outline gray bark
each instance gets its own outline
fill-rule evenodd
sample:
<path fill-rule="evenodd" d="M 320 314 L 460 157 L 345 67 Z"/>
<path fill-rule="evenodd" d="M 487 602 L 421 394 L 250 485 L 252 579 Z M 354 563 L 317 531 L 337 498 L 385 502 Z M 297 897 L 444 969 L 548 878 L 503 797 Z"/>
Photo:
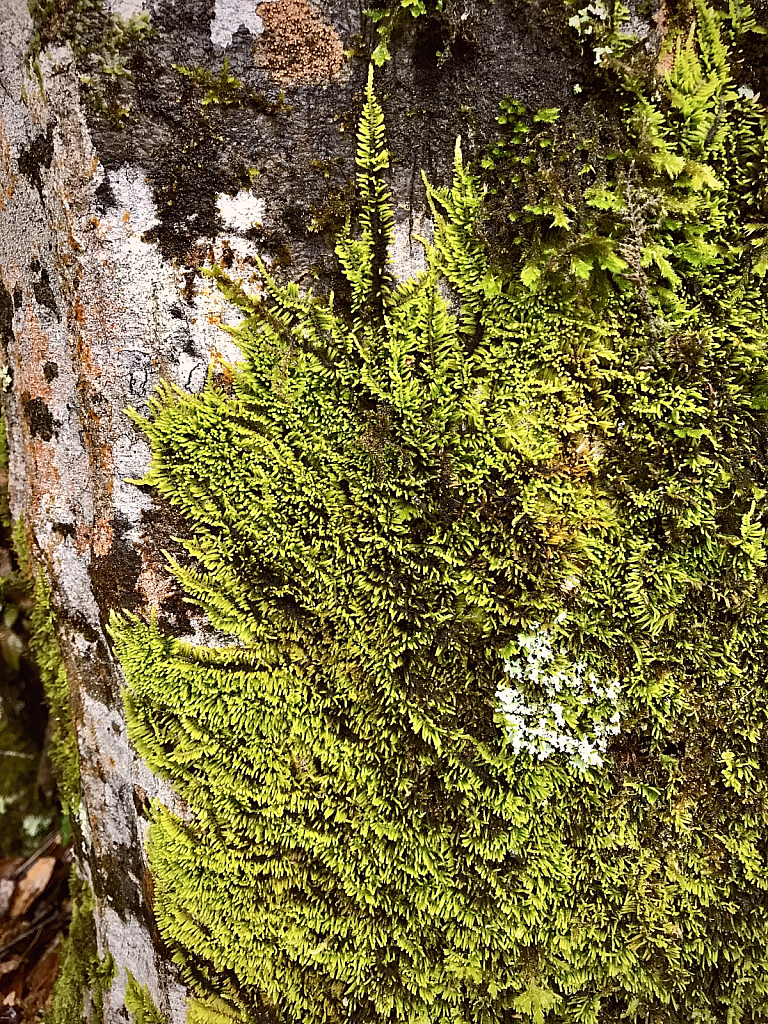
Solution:
<path fill-rule="evenodd" d="M 205 625 L 183 608 L 161 556 L 177 526 L 167 509 L 125 478 L 140 478 L 148 465 L 149 447 L 124 413 L 129 405 L 142 411 L 161 377 L 193 391 L 202 387 L 210 360 L 237 355 L 221 326 L 239 317 L 199 270 L 215 261 L 254 286 L 256 254 L 303 285 L 329 286 L 333 272 L 331 237 L 338 209 L 349 198 L 354 172 L 354 135 L 373 32 L 356 1 L 331 0 L 313 15 L 322 45 L 297 58 L 286 1 L 258 15 L 252 0 L 152 0 L 149 9 L 155 34 L 129 51 L 131 75 L 119 83 L 119 103 L 132 108 L 120 128 L 82 87 L 81 76 L 99 72 L 88 52 L 98 50 L 98 41 L 49 40 L 36 63 L 27 60 L 34 26 L 23 0 L 0 0 L 0 325 L 3 364 L 11 381 L 2 397 L 10 448 L 10 502 L 14 517 L 23 515 L 29 551 L 53 589 L 59 639 L 66 663 L 82 773 L 82 800 L 77 832 L 79 862 L 95 893 L 100 951 L 113 953 L 119 972 L 104 1006 L 108 1020 L 120 1020 L 128 968 L 174 1022 L 184 1020 L 184 990 L 175 978 L 154 925 L 141 810 L 148 797 L 161 799 L 183 814 L 172 793 L 146 770 L 126 738 L 119 668 L 111 652 L 106 626 L 111 609 L 158 610 L 178 633 L 205 637 Z M 415 24 L 402 34 L 376 84 L 387 114 L 397 221 L 396 265 L 403 276 L 420 266 L 421 250 L 413 236 L 428 231 L 420 172 L 438 182 L 447 180 L 457 133 L 470 151 L 492 136 L 500 98 L 509 93 L 534 106 L 560 106 L 589 72 L 573 44 L 553 34 L 540 10 L 524 3 L 449 2 L 444 22 Z M 223 57 L 254 94 L 241 106 L 201 105 L 200 93 L 172 65 L 203 66 L 218 74 Z M 125 18 L 141 11 L 140 0 L 114 0 L 112 9 Z"/>

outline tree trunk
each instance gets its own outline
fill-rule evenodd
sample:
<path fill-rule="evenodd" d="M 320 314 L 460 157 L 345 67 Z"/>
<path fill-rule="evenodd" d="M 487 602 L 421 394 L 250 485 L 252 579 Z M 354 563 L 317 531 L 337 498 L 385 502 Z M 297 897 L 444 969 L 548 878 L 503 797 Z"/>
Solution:
<path fill-rule="evenodd" d="M 179 525 L 169 507 L 128 481 L 142 477 L 148 465 L 149 445 L 125 414 L 129 407 L 142 412 L 161 378 L 191 391 L 200 390 L 212 361 L 237 354 L 222 326 L 240 318 L 200 271 L 218 263 L 236 277 L 253 278 L 255 256 L 304 285 L 327 286 L 332 272 L 332 244 L 353 194 L 355 128 L 374 33 L 359 4 L 336 0 L 320 11 L 299 0 L 270 0 L 255 11 L 253 2 L 153 1 L 143 22 L 141 2 L 39 6 L 33 19 L 22 0 L 3 0 L 1 21 L 0 320 L 6 381 L 3 403 L 10 453 L 9 488 L 12 516 L 21 521 L 33 568 L 51 588 L 57 636 L 66 671 L 79 760 L 81 798 L 74 822 L 79 869 L 94 891 L 99 954 L 114 956 L 118 976 L 104 997 L 106 1018 L 121 1018 L 128 970 L 173 1021 L 184 1020 L 184 995 L 152 919 L 152 883 L 143 846 L 146 802 L 157 798 L 184 815 L 172 791 L 146 769 L 126 738 L 120 674 L 106 628 L 111 610 L 156 611 L 178 634 L 205 636 L 205 627 L 185 610 L 162 555 Z M 582 59 L 571 43 L 553 38 L 541 14 L 505 4 L 467 4 L 417 34 L 406 24 L 393 60 L 379 75 L 396 161 L 390 177 L 396 202 L 395 261 L 402 277 L 422 265 L 421 248 L 413 236 L 429 231 L 420 173 L 445 181 L 456 135 L 463 133 L 472 146 L 490 137 L 501 98 L 507 93 L 550 107 L 572 92 Z"/>
<path fill-rule="evenodd" d="M 163 704 L 164 723 L 148 714 L 165 656 L 175 664 L 163 680 L 177 694 L 204 682 L 215 645 L 221 680 L 279 664 L 261 656 L 272 645 L 306 669 L 307 710 L 315 679 L 338 679 L 344 695 L 333 705 L 327 731 L 352 760 L 370 755 L 371 793 L 359 791 L 348 762 L 323 761 L 325 736 L 280 747 L 287 782 L 280 813 L 318 785 L 316 848 L 275 841 L 264 855 L 296 906 L 340 898 L 338 945 L 296 924 L 307 946 L 285 1011 L 263 1002 L 247 963 L 232 967 L 227 933 L 184 978 L 208 977 L 200 1022 L 223 1019 L 236 1004 L 246 1020 L 348 1019 L 347 982 L 361 1020 L 766 1020 L 760 858 L 765 852 L 764 494 L 766 201 L 758 167 L 768 149 L 754 86 L 764 85 L 764 32 L 735 3 L 716 17 L 701 0 L 673 12 L 663 3 L 652 27 L 634 5 L 629 24 L 636 42 L 608 27 L 620 5 L 579 9 L 523 0 L 388 1 L 383 10 L 332 0 L 0 0 L 0 381 L 19 554 L 36 586 L 39 658 L 60 733 L 53 737 L 62 794 L 69 811 L 82 886 L 73 934 L 86 937 L 92 896 L 97 956 L 69 974 L 87 988 L 84 1011 L 121 1021 L 155 1013 L 182 1024 L 185 903 L 146 851 L 164 805 L 193 833 L 216 868 L 216 814 L 257 806 L 248 790 L 260 767 L 228 775 L 226 798 L 188 807 L 178 794 L 201 765 L 211 699 L 199 717 Z M 322 452 L 365 451 L 328 503 L 302 506 L 310 525 L 340 508 L 361 478 L 375 507 L 379 470 L 389 456 L 394 482 L 379 539 L 386 568 L 367 560 L 371 532 L 358 528 L 348 618 L 300 590 L 307 564 L 333 582 L 333 556 L 310 537 L 305 562 L 263 556 L 264 535 L 239 534 L 254 493 L 240 479 L 222 481 L 206 440 L 222 438 L 233 478 L 267 437 L 293 469 L 291 500 L 303 501 L 298 480 L 324 493 Z M 302 446 L 304 423 L 269 415 L 300 351 L 297 395 L 318 387 L 348 399 L 357 434 Z M 433 889 L 437 935 L 426 955 L 419 948 L 402 882 L 445 857 L 459 910 L 440 918 L 443 894 Z M 408 849 L 391 891 L 374 907 L 375 864 L 346 903 L 356 880 L 316 852 L 347 825 L 350 850 Z M 333 971 L 356 940 L 348 923 L 369 913 L 371 998 L 359 976 L 341 983 Z M 513 678 L 553 681 L 546 712 L 558 720 L 543 746 Z M 237 836 L 233 892 L 266 884 L 248 819 Z M 395 955 L 407 966 L 391 983 L 384 919 L 390 896 L 411 927 Z M 460 175 L 453 198 L 424 186 L 450 186 L 458 135 L 476 167 L 504 166 L 494 180 Z M 567 729 L 559 691 L 573 684 L 575 714 L 592 700 L 594 745 Z M 383 707 L 401 731 L 391 734 L 394 770 L 366 731 Z M 571 616 L 573 645 L 556 680 L 549 637 Z M 389 287 L 427 267 L 407 346 L 408 290 Z M 395 494 L 412 465 L 421 466 L 416 409 L 432 447 L 412 491 Z M 210 575 L 168 569 L 187 537 Z M 376 814 L 402 782 L 408 824 Z M 530 850 L 513 846 L 519 802 L 534 824 Z M 260 491 L 262 515 L 281 512 L 277 474 Z M 658 61 L 666 19 L 677 17 L 681 43 Z M 469 226 L 440 203 L 491 205 Z M 498 460 L 473 469 L 474 430 Z M 528 164 L 511 155 L 527 107 Z M 149 770 L 131 740 L 174 777 L 176 789 Z M 493 954 L 470 946 L 486 912 Z M 397 1016 L 397 984 L 423 1001 Z M 557 753 L 546 785 L 533 778 L 538 763 Z M 80 994 L 53 1024 L 77 1024 Z M 504 916 L 531 899 L 516 935 Z M 506 151 L 493 149 L 500 122 L 508 125 Z M 536 161 L 555 142 L 575 152 Z M 466 672 L 444 661 L 460 644 Z M 77 765 L 67 759 L 67 729 L 74 732 Z M 279 283 L 261 304 L 267 271 Z"/>

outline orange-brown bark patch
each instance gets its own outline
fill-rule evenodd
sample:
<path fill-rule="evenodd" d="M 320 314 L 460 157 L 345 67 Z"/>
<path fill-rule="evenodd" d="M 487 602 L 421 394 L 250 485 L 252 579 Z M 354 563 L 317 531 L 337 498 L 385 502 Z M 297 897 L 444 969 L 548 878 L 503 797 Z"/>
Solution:
<path fill-rule="evenodd" d="M 31 397 L 40 398 L 47 402 L 51 401 L 53 396 L 50 383 L 46 380 L 43 369 L 49 353 L 49 339 L 33 307 L 30 303 L 26 308 L 22 332 L 22 341 L 28 354 L 22 365 L 22 371 L 17 380 L 18 385 L 29 391 Z"/>
<path fill-rule="evenodd" d="M 105 556 L 110 552 L 114 537 L 113 529 L 109 519 L 103 517 L 98 519 L 91 525 L 78 525 L 76 535 L 76 548 L 81 556 L 89 547 L 95 556 Z"/>
<path fill-rule="evenodd" d="M 344 52 L 340 37 L 334 27 L 323 21 L 307 0 L 271 0 L 258 6 L 258 13 L 264 23 L 264 33 L 257 45 L 257 61 L 274 81 L 283 86 L 318 84 L 338 79 L 344 70 Z"/>
<path fill-rule="evenodd" d="M 147 606 L 151 608 L 158 608 L 162 602 L 175 594 L 175 588 L 173 580 L 165 569 L 157 566 L 152 556 L 146 549 L 141 549 L 142 571 L 137 581 L 135 589 L 142 597 Z"/>
<path fill-rule="evenodd" d="M 17 177 L 13 170 L 12 156 L 8 137 L 4 123 L 0 120 L 0 210 L 5 210 L 7 202 L 12 198 L 16 187 Z"/>
<path fill-rule="evenodd" d="M 47 503 L 47 499 L 58 493 L 60 482 L 60 475 L 54 460 L 54 448 L 50 444 L 38 439 L 30 439 L 28 449 L 33 465 L 33 470 L 30 479 L 34 512 L 44 513 Z"/>

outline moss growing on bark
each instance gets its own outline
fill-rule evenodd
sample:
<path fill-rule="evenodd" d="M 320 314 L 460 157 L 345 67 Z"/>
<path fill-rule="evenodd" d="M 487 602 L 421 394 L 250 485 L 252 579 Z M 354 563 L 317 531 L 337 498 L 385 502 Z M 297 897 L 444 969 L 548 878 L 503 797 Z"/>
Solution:
<path fill-rule="evenodd" d="M 104 9 L 103 0 L 27 0 L 33 27 L 28 56 L 42 85 L 43 81 L 39 65 L 39 56 L 48 46 L 69 44 L 79 65 L 81 84 L 92 108 L 106 116 L 118 127 L 123 127 L 131 111 L 130 103 L 123 94 L 123 84 L 133 77 L 127 65 L 139 45 L 153 33 L 149 11 L 143 11 L 126 19 Z"/>
<path fill-rule="evenodd" d="M 207 998 L 194 1009 L 200 1021 L 229 1016 L 290 1022 L 561 1022 L 756 1023 L 768 1013 L 768 929 L 765 918 L 768 810 L 765 496 L 768 492 L 768 312 L 763 243 L 768 216 L 761 173 L 768 153 L 765 109 L 731 83 L 731 60 L 742 25 L 699 4 L 692 33 L 679 39 L 671 71 L 651 86 L 626 75 L 620 83 L 630 153 L 618 171 L 590 176 L 567 194 L 547 186 L 547 166 L 517 147 L 530 121 L 520 110 L 491 167 L 467 169 L 458 150 L 452 189 L 429 189 L 436 224 L 425 275 L 397 285 L 387 265 L 393 227 L 382 114 L 369 83 L 358 139 L 359 222 L 348 222 L 336 250 L 350 290 L 350 309 L 277 284 L 266 273 L 263 299 L 219 280 L 245 314 L 234 334 L 244 357 L 225 393 L 212 380 L 199 396 L 164 386 L 143 426 L 154 456 L 146 479 L 190 521 L 192 566 L 171 563 L 188 596 L 231 641 L 215 649 L 188 645 L 135 618 L 115 619 L 112 634 L 126 674 L 129 733 L 151 767 L 171 779 L 194 813 L 189 825 L 157 806 L 149 837 L 159 926 L 185 977 Z M 495 171 L 496 180 L 518 196 L 502 260 L 485 230 L 494 195 L 479 175 Z M 533 124 L 556 124 L 556 112 L 546 111 Z"/>
<path fill-rule="evenodd" d="M 8 460 L 3 416 L 0 412 L 0 855 L 29 854 L 53 824 L 57 813 L 48 795 L 44 795 L 39 784 L 41 759 L 44 745 L 45 718 L 39 681 L 31 664 L 27 645 L 30 625 L 28 620 L 31 604 L 29 582 L 15 565 L 10 527 L 11 519 L 7 501 L 7 474 Z"/>
<path fill-rule="evenodd" d="M 32 613 L 30 617 L 31 629 L 30 649 L 42 681 L 49 713 L 50 743 L 49 754 L 53 768 L 64 813 L 71 814 L 77 810 L 79 802 L 79 766 L 77 745 L 73 725 L 66 669 L 55 632 L 55 621 L 51 603 L 51 591 L 41 573 L 34 584 Z"/>
<path fill-rule="evenodd" d="M 82 1024 L 85 1019 L 98 1024 L 103 1018 L 103 994 L 115 978 L 115 964 L 110 954 L 102 960 L 98 953 L 95 924 L 93 915 L 94 905 L 93 897 L 88 885 L 78 877 L 74 866 L 70 878 L 70 894 L 72 901 L 72 917 L 69 934 L 65 942 L 59 973 L 55 986 L 51 1005 L 46 1014 L 46 1024 Z"/>
<path fill-rule="evenodd" d="M 131 972 L 127 970 L 127 980 L 125 998 L 125 1007 L 133 1016 L 136 1024 L 164 1024 L 164 1017 L 155 1005 L 147 986 L 139 984 Z"/>
<path fill-rule="evenodd" d="M 77 746 L 72 719 L 66 668 L 55 632 L 55 617 L 51 602 L 51 591 L 42 572 L 35 574 L 24 536 L 22 519 L 14 526 L 13 539 L 21 570 L 32 597 L 32 606 L 30 614 L 30 651 L 42 682 L 48 708 L 50 744 L 48 751 L 54 772 L 63 811 L 67 815 L 76 812 L 79 802 L 79 766 Z"/>

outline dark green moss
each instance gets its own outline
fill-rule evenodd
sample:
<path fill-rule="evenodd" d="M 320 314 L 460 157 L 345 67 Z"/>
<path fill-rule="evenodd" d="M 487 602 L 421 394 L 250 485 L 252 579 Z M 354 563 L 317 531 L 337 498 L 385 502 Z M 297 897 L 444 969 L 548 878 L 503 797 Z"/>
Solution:
<path fill-rule="evenodd" d="M 266 94 L 246 85 L 231 73 L 228 60 L 225 55 L 219 74 L 215 75 L 201 66 L 189 67 L 174 64 L 173 68 L 193 86 L 205 91 L 199 100 L 202 107 L 212 105 L 237 108 L 248 107 L 261 114 L 272 116 L 291 113 L 293 108 L 285 102 L 284 93 L 280 93 L 276 100 L 269 99 Z"/>
<path fill-rule="evenodd" d="M 51 602 L 51 591 L 41 572 L 35 579 L 23 533 L 23 524 L 21 520 L 14 526 L 13 539 L 22 575 L 31 594 L 30 629 L 30 652 L 41 680 L 48 709 L 49 749 L 48 753 L 53 769 L 63 810 L 66 815 L 73 813 L 79 805 L 79 766 L 77 746 L 72 720 L 66 669 L 55 632 L 55 618 Z"/>
<path fill-rule="evenodd" d="M 32 603 L 29 583 L 16 564 L 10 532 L 11 519 L 7 499 L 7 450 L 3 417 L 0 413 L 0 856 L 30 853 L 54 824 L 58 816 L 49 777 L 47 756 L 44 750 L 47 717 L 42 687 L 38 673 L 30 658 L 28 646 L 30 626 L 29 617 Z"/>
<path fill-rule="evenodd" d="M 94 902 L 88 884 L 79 879 L 74 866 L 70 879 L 70 895 L 72 902 L 72 916 L 69 934 L 64 944 L 60 967 L 53 994 L 52 1002 L 45 1015 L 46 1024 L 83 1024 L 85 1018 L 95 1024 L 100 1024 L 103 1018 L 103 994 L 110 986 L 116 974 L 113 958 L 108 954 L 103 960 L 99 957 L 94 916 Z"/>

